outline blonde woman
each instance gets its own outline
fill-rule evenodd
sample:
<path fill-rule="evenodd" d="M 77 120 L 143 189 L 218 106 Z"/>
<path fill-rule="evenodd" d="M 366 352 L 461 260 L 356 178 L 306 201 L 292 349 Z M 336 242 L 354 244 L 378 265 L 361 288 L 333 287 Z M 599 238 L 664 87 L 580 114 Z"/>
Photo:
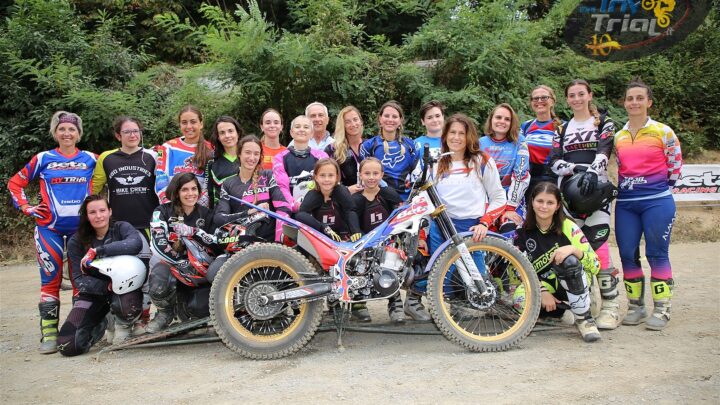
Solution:
<path fill-rule="evenodd" d="M 340 111 L 336 121 L 334 137 L 335 141 L 325 148 L 325 152 L 338 163 L 341 173 L 340 179 L 341 183 L 347 187 L 351 194 L 361 191 L 362 187 L 359 182 L 358 176 L 361 159 L 360 154 L 360 148 L 363 141 L 362 137 L 364 128 L 361 113 L 355 106 L 347 106 Z"/>

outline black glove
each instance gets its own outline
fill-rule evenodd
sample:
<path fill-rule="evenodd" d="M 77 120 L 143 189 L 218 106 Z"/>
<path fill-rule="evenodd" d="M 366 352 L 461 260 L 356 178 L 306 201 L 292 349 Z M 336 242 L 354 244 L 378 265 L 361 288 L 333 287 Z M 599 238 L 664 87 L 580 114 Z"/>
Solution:
<path fill-rule="evenodd" d="M 598 175 L 593 171 L 589 170 L 584 173 L 579 185 L 581 194 L 585 196 L 590 194 L 594 192 L 597 187 L 598 181 Z"/>

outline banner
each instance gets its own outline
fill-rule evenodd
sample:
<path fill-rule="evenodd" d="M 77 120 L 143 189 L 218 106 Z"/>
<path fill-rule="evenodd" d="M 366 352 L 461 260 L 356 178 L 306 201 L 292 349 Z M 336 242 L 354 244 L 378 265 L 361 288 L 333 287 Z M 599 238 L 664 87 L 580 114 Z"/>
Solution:
<path fill-rule="evenodd" d="M 710 164 L 706 165 L 685 165 L 682 167 L 681 176 L 673 188 L 673 194 L 675 201 L 720 201 L 720 165 L 716 164 Z"/>

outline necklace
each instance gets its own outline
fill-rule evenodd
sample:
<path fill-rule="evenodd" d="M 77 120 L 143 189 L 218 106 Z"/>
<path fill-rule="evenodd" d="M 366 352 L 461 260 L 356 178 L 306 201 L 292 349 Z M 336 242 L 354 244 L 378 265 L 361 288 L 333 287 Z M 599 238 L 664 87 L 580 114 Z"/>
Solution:
<path fill-rule="evenodd" d="M 547 233 L 553 226 L 553 222 L 552 221 L 548 227 L 544 229 L 538 224 L 537 225 L 538 230 L 543 233 Z"/>

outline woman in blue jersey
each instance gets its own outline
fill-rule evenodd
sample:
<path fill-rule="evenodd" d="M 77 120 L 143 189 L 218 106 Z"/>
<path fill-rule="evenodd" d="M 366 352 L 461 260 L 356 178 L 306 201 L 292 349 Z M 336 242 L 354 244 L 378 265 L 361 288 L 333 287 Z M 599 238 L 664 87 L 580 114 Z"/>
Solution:
<path fill-rule="evenodd" d="M 551 180 L 549 165 L 549 155 L 552 148 L 552 140 L 556 133 L 561 127 L 563 123 L 556 115 L 554 109 L 557 100 L 553 89 L 545 85 L 539 85 L 532 90 L 530 97 L 530 105 L 537 117 L 521 124 L 521 133 L 524 137 L 528 147 L 529 157 L 529 167 L 530 181 L 526 193 L 526 201 L 529 201 L 529 195 L 533 186 L 541 182 Z"/>
<path fill-rule="evenodd" d="M 189 104 L 182 108 L 178 116 L 178 122 L 182 136 L 171 140 L 157 147 L 156 183 L 155 189 L 161 204 L 169 202 L 166 194 L 166 190 L 172 178 L 179 173 L 194 173 L 201 185 L 201 194 L 199 200 L 200 205 L 208 207 L 209 203 L 207 192 L 206 164 L 213 156 L 213 145 L 203 137 L 203 116 L 199 109 Z"/>
<path fill-rule="evenodd" d="M 381 162 L 385 171 L 383 179 L 390 186 L 394 188 L 403 199 L 407 199 L 410 189 L 405 185 L 409 175 L 416 166 L 419 156 L 412 140 L 403 136 L 403 129 L 404 115 L 401 106 L 395 101 L 391 100 L 385 103 L 379 110 L 378 119 L 380 134 L 364 142 L 361 147 L 361 158 L 372 156 L 378 158 Z"/>
<path fill-rule="evenodd" d="M 219 199 L 220 189 L 224 181 L 230 177 L 237 175 L 239 167 L 238 157 L 239 153 L 238 146 L 238 142 L 243 135 L 243 131 L 238 122 L 233 118 L 229 116 L 220 116 L 213 125 L 212 135 L 211 139 L 215 149 L 215 158 L 208 162 L 208 195 L 210 204 L 210 208 L 214 208 Z"/>
<path fill-rule="evenodd" d="M 17 173 L 9 180 L 8 185 L 15 207 L 27 216 L 34 218 L 36 225 L 34 235 L 41 280 L 41 290 L 39 307 L 42 338 L 39 353 L 47 354 L 57 352 L 58 321 L 60 302 L 59 293 L 62 275 L 64 239 L 74 235 L 79 223 L 79 209 L 85 198 L 90 194 L 92 173 L 96 165 L 96 155 L 90 152 L 79 150 L 76 146 L 83 133 L 82 120 L 77 114 L 58 110 L 50 119 L 50 134 L 58 144 L 57 148 L 37 154 Z M 35 205 L 31 205 L 23 190 L 36 178 L 40 184 L 40 201 Z"/>
<path fill-rule="evenodd" d="M 494 108 L 486 121 L 484 128 L 485 135 L 480 140 L 480 149 L 491 156 L 495 162 L 499 172 L 502 185 L 506 193 L 507 202 L 504 213 L 492 226 L 501 232 L 510 231 L 521 225 L 524 219 L 525 212 L 524 205 L 524 194 L 530 180 L 528 169 L 528 152 L 524 137 L 519 132 L 519 121 L 517 115 L 510 105 L 503 103 Z"/>

